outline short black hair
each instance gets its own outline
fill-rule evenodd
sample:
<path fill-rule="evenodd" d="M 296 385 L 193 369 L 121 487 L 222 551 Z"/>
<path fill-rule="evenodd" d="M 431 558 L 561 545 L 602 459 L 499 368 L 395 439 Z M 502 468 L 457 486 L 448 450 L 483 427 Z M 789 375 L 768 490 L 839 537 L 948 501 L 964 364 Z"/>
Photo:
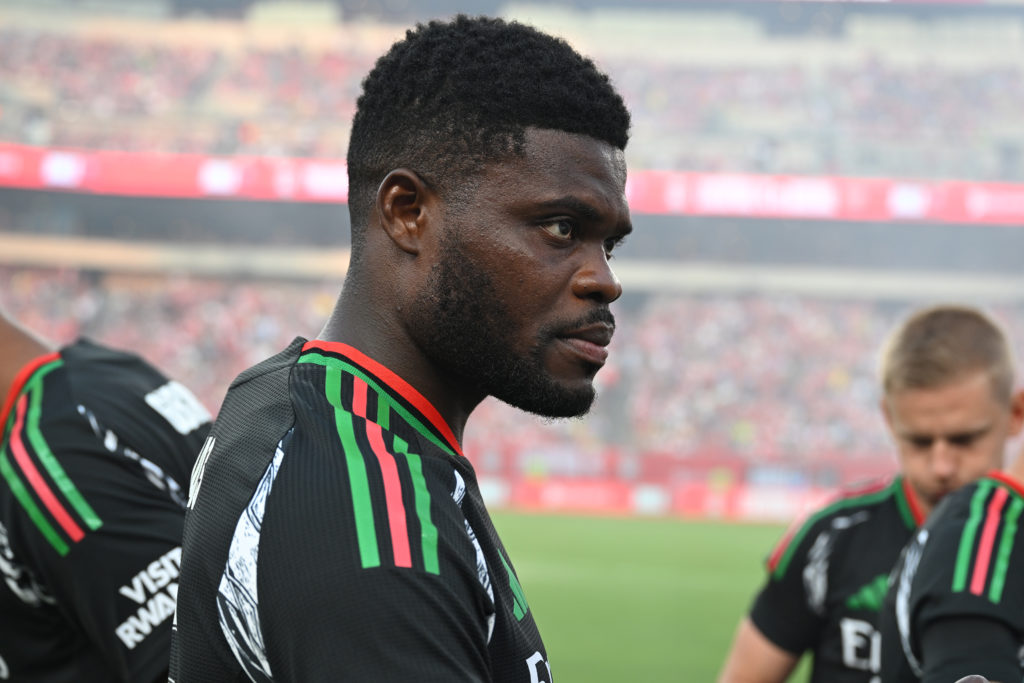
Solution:
<path fill-rule="evenodd" d="M 624 150 L 629 136 L 630 115 L 607 75 L 563 41 L 520 23 L 493 18 L 458 16 L 448 22 L 432 21 L 413 28 L 381 58 L 363 81 L 363 93 L 359 96 L 348 148 L 349 199 L 354 257 L 358 254 L 362 231 L 382 180 L 393 169 L 405 166 L 419 174 L 426 183 L 443 194 L 484 164 L 521 151 L 527 127 L 535 127 L 585 135 Z"/>

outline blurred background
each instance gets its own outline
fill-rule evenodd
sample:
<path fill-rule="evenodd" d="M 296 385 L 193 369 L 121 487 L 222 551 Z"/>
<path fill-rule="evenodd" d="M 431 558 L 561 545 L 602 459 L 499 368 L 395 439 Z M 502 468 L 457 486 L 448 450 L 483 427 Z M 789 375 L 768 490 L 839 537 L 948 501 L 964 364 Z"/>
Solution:
<path fill-rule="evenodd" d="M 1024 3 L 990 1 L 754 2 L 662 0 L 520 3 L 448 0 L 3 0 L 0 4 L 0 306 L 59 343 L 84 335 L 136 350 L 193 388 L 214 413 L 232 377 L 300 336 L 316 336 L 342 284 L 349 248 L 344 152 L 361 78 L 411 23 L 460 11 L 518 18 L 563 37 L 609 72 L 633 113 L 628 192 L 636 230 L 615 258 L 626 293 L 614 309 L 620 324 L 593 414 L 579 421 L 543 421 L 489 400 L 472 416 L 464 442 L 493 507 L 536 513 L 585 512 L 618 519 L 498 516 L 528 588 L 552 605 L 544 636 L 565 647 L 551 661 L 567 680 L 710 680 L 758 576 L 757 560 L 778 533 L 778 527 L 681 525 L 673 519 L 781 522 L 845 483 L 894 471 L 895 462 L 878 408 L 877 353 L 887 331 L 912 309 L 933 302 L 979 305 L 1006 325 L 1020 353 L 1024 334 Z M 679 612 L 704 615 L 682 644 Z M 640 620 L 651 627 L 625 646 Z M 593 628 L 621 618 L 634 626 Z"/>
<path fill-rule="evenodd" d="M 59 342 L 84 334 L 137 350 L 194 388 L 213 412 L 236 372 L 282 348 L 294 335 L 315 336 L 340 287 L 349 252 L 344 153 L 361 77 L 409 24 L 458 11 L 496 14 L 527 21 L 565 38 L 609 72 L 633 112 L 629 193 L 637 230 L 615 260 L 627 293 L 616 307 L 620 324 L 595 410 L 586 420 L 547 423 L 489 401 L 471 419 L 465 445 L 497 506 L 785 520 L 808 500 L 839 484 L 890 471 L 894 462 L 877 406 L 876 353 L 888 329 L 912 307 L 945 300 L 979 304 L 1006 324 L 1020 349 L 1024 343 L 1024 119 L 1024 4 L 985 2 L 693 2 L 665 0 L 505 4 L 489 1 L 7 0 L 0 4 L 0 304 Z"/>

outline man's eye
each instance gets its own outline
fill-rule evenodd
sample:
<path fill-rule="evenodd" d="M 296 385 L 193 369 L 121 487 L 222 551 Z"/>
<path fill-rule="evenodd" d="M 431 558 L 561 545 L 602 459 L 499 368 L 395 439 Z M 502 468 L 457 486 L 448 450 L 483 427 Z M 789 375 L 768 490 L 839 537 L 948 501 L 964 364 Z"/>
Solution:
<path fill-rule="evenodd" d="M 912 437 L 908 439 L 911 445 L 915 448 L 923 450 L 928 449 L 932 446 L 934 440 L 929 437 Z"/>
<path fill-rule="evenodd" d="M 604 243 L 604 247 L 605 253 L 607 257 L 611 257 L 615 249 L 621 245 L 625 238 L 623 237 L 608 238 Z"/>
<path fill-rule="evenodd" d="M 575 230 L 574 225 L 569 221 L 565 219 L 556 219 L 542 224 L 542 228 L 548 233 L 554 237 L 561 239 L 568 239 L 574 236 Z"/>
<path fill-rule="evenodd" d="M 951 445 L 963 448 L 971 446 L 979 435 L 973 434 L 959 434 L 948 437 L 948 440 Z"/>

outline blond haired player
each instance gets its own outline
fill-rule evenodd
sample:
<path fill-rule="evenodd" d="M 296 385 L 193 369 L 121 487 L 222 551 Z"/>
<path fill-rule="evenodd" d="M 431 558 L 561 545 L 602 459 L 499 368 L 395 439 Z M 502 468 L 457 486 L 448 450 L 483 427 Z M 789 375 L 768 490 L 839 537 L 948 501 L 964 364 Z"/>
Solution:
<path fill-rule="evenodd" d="M 1006 441 L 1020 431 L 1024 417 L 1024 394 L 1016 392 L 1012 354 L 1003 331 L 982 312 L 962 306 L 941 306 L 918 311 L 897 328 L 884 349 L 881 370 L 883 396 L 881 408 L 898 452 L 900 471 L 890 481 L 845 491 L 834 501 L 791 529 L 769 556 L 767 580 L 740 626 L 718 682 L 723 683 L 778 683 L 787 679 L 804 652 L 813 653 L 812 683 L 879 683 L 882 654 L 878 620 L 889 574 L 903 547 L 943 497 L 1001 465 Z"/>

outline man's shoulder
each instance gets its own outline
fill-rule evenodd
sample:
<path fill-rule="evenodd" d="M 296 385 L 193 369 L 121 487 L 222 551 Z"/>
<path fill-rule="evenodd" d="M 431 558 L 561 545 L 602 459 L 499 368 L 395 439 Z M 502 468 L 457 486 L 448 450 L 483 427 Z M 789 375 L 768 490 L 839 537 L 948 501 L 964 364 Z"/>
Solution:
<path fill-rule="evenodd" d="M 901 476 L 875 480 L 841 488 L 826 502 L 808 511 L 793 522 L 769 556 L 767 563 L 768 572 L 777 579 L 783 576 L 794 558 L 802 550 L 809 551 L 811 545 L 819 541 L 823 534 L 827 535 L 830 555 L 837 547 L 836 539 L 842 539 L 844 547 L 855 537 L 867 535 L 872 544 L 883 541 L 878 536 L 879 527 L 886 530 L 885 537 L 890 537 L 892 529 L 906 530 L 907 535 L 914 524 L 913 514 L 906 506 L 906 497 Z M 899 534 L 897 549 L 905 539 Z"/>
<path fill-rule="evenodd" d="M 1001 601 L 1011 573 L 1017 569 L 1014 565 L 1024 564 L 1024 527 L 1021 523 L 1021 516 L 1024 511 L 1024 491 L 1019 483 L 1000 473 L 991 474 L 963 487 L 949 496 L 941 503 L 915 538 L 915 544 L 920 545 L 921 558 L 914 589 L 924 593 L 939 591 L 943 593 L 979 596 L 994 604 Z"/>

